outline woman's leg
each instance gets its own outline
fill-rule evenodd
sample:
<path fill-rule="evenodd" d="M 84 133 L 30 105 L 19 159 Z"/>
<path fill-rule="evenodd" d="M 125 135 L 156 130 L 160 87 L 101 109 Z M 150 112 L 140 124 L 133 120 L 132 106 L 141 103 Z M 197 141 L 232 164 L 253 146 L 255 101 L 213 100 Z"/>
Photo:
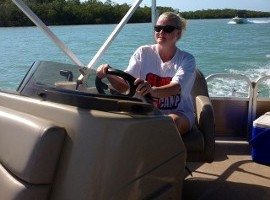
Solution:
<path fill-rule="evenodd" d="M 187 133 L 190 129 L 190 123 L 188 119 L 184 114 L 180 113 L 173 113 L 169 114 L 170 118 L 171 116 L 173 120 L 174 121 L 177 128 L 181 135 L 183 135 Z"/>

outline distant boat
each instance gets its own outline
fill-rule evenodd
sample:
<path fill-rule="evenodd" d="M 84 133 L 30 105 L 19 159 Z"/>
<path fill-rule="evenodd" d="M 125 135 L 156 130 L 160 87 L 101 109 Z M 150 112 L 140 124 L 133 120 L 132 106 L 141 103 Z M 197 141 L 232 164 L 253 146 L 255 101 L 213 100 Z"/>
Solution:
<path fill-rule="evenodd" d="M 238 15 L 236 16 L 230 20 L 234 22 L 237 24 L 243 24 L 247 23 L 247 19 L 244 17 L 239 17 Z"/>

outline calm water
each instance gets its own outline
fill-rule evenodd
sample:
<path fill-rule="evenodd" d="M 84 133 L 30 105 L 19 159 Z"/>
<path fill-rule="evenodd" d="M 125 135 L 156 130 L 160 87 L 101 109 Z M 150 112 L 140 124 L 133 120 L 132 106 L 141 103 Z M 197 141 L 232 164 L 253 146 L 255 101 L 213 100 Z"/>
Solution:
<path fill-rule="evenodd" d="M 206 76 L 210 74 L 224 72 L 245 74 L 252 80 L 265 75 L 270 75 L 270 19 L 262 19 L 250 20 L 249 24 L 240 25 L 230 24 L 228 19 L 218 20 L 189 20 L 187 29 L 182 39 L 178 42 L 178 46 L 182 49 L 188 51 L 193 54 L 196 58 L 198 66 Z M 62 53 L 37 27 L 26 27 L 22 28 L 0 28 L 0 53 L 1 57 L 0 68 L 0 89 L 16 89 L 24 75 L 35 60 L 48 60 L 72 63 L 67 56 Z M 69 47 L 86 66 L 115 27 L 115 25 L 85 25 L 83 26 L 60 26 L 50 27 L 55 34 Z M 151 24 L 128 24 L 113 43 L 98 63 L 109 63 L 116 68 L 123 69 L 128 64 L 129 58 L 136 48 L 144 44 L 149 44 L 154 42 L 151 30 Z"/>

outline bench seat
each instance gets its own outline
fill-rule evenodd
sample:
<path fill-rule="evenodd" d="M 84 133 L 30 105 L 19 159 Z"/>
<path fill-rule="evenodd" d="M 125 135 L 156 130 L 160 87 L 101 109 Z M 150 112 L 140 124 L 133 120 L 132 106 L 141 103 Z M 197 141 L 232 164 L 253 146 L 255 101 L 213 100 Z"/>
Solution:
<path fill-rule="evenodd" d="M 1 126 L 0 136 L 0 199 L 8 200 L 9 199 L 39 199 L 36 197 L 41 197 L 47 199 L 50 191 L 50 187 L 53 181 L 59 158 L 66 133 L 65 129 L 48 120 L 36 117 L 0 106 L 0 128 Z"/>

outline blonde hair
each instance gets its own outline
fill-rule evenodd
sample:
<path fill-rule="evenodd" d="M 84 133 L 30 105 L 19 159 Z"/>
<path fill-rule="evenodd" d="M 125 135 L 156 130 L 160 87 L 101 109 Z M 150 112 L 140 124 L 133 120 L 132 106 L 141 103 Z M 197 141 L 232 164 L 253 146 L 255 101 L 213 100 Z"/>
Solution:
<path fill-rule="evenodd" d="M 166 12 L 162 13 L 159 17 L 163 17 L 167 18 L 176 25 L 177 28 L 181 30 L 186 30 L 187 22 L 187 20 L 182 17 L 181 17 L 180 13 L 177 14 L 173 12 Z"/>

